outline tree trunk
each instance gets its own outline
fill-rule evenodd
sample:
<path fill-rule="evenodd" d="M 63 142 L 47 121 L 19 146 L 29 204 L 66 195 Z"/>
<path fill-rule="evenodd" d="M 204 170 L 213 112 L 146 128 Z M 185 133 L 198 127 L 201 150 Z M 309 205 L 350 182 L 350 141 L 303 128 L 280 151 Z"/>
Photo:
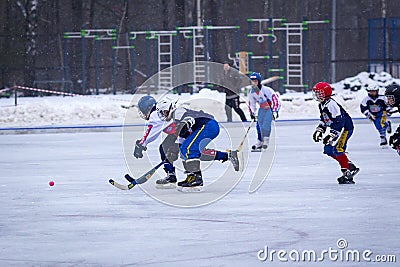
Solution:
<path fill-rule="evenodd" d="M 37 36 L 36 32 L 37 28 L 37 1 L 31 1 L 27 0 L 24 7 L 20 7 L 25 9 L 21 11 L 25 14 L 26 41 L 25 48 L 25 61 L 24 72 L 25 78 L 24 76 L 25 83 L 32 86 L 35 79 L 35 61 L 37 52 L 36 41 Z"/>

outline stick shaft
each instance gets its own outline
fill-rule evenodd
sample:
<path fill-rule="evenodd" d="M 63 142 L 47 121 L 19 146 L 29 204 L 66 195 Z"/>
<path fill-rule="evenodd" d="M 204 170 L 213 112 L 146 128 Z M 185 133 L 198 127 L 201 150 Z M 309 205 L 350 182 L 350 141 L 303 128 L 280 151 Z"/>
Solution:
<path fill-rule="evenodd" d="M 237 151 L 241 151 L 242 148 L 244 144 L 245 139 L 246 139 L 249 132 L 254 122 L 254 120 L 252 120 L 242 140 L 238 147 Z"/>

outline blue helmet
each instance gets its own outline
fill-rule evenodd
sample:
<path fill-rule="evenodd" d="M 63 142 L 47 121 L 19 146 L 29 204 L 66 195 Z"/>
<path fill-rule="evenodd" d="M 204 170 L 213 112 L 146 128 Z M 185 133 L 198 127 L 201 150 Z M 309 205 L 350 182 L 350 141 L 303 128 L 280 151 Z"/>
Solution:
<path fill-rule="evenodd" d="M 148 116 L 150 111 L 151 111 L 156 104 L 156 100 L 151 96 L 147 95 L 140 98 L 140 100 L 138 102 L 138 109 L 140 117 L 144 119 L 147 119 Z"/>
<path fill-rule="evenodd" d="M 253 72 L 250 76 L 250 79 L 253 80 L 258 80 L 258 82 L 261 86 L 261 78 L 262 80 L 260 73 Z"/>

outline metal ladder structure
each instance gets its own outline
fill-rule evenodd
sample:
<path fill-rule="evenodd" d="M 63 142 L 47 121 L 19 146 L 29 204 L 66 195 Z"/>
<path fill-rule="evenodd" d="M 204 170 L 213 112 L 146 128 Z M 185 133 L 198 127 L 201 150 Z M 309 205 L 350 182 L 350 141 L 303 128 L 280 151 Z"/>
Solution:
<path fill-rule="evenodd" d="M 305 29 L 302 23 L 285 23 L 286 31 L 286 62 L 287 66 L 286 71 L 286 87 L 290 88 L 291 87 L 299 88 L 304 86 L 303 79 L 303 35 L 302 31 Z"/>
<path fill-rule="evenodd" d="M 193 26 L 189 27 L 176 27 L 182 33 L 185 38 L 193 38 L 192 45 L 192 59 L 194 63 L 193 66 L 193 81 L 197 84 L 202 84 L 206 82 L 207 71 L 204 62 L 207 61 L 205 50 L 205 32 L 203 26 Z"/>
<path fill-rule="evenodd" d="M 133 31 L 129 32 L 131 37 L 129 38 L 132 40 L 136 39 L 136 35 L 146 35 L 145 39 L 150 40 L 157 39 L 157 63 L 158 79 L 157 84 L 159 88 L 168 90 L 172 89 L 173 85 L 173 74 L 171 68 L 173 65 L 173 36 L 177 35 L 177 31 L 159 31 Z"/>
<path fill-rule="evenodd" d="M 173 56 L 173 37 L 178 33 L 175 31 L 158 31 L 154 33 L 158 36 L 158 73 L 159 75 L 158 80 L 158 84 L 159 88 L 168 90 L 172 89 L 173 80 L 173 75 L 171 67 L 174 65 L 172 60 Z"/>
<path fill-rule="evenodd" d="M 194 29 L 193 32 L 193 53 L 192 57 L 194 62 L 194 81 L 197 83 L 205 83 L 206 81 L 206 68 L 204 62 L 207 61 L 206 55 L 205 52 L 205 42 L 204 37 L 205 39 L 205 34 L 204 29 L 200 28 L 198 29 Z"/>
<path fill-rule="evenodd" d="M 307 25 L 310 24 L 314 24 L 329 23 L 329 20 L 313 21 L 305 21 L 298 23 L 287 23 L 285 19 L 248 19 L 248 23 L 255 22 L 259 22 L 259 32 L 254 34 L 248 34 L 248 37 L 256 37 L 258 42 L 263 42 L 265 37 L 272 37 L 274 43 L 277 39 L 275 31 L 286 31 L 286 82 L 285 87 L 290 88 L 306 88 L 308 84 L 304 84 L 303 75 L 304 77 L 303 46 L 303 31 L 308 30 Z M 267 33 L 263 32 L 262 22 L 268 22 L 272 24 L 272 27 L 267 28 Z M 273 26 L 275 22 L 281 22 L 281 25 L 277 27 Z"/>
<path fill-rule="evenodd" d="M 205 62 L 209 61 L 209 57 L 207 48 L 206 39 L 208 34 L 208 30 L 220 30 L 239 29 L 241 26 L 213 26 L 199 26 L 181 27 L 177 27 L 177 30 L 184 34 L 184 38 L 193 38 L 192 49 L 192 59 L 194 63 L 193 70 L 193 79 L 196 84 L 202 84 L 207 83 L 207 80 L 209 69 L 207 69 Z"/>

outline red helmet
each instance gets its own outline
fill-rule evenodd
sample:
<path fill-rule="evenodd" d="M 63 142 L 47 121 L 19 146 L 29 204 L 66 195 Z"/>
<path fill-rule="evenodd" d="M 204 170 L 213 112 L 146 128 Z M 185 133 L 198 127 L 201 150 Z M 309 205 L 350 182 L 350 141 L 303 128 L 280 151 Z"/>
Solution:
<path fill-rule="evenodd" d="M 314 99 L 320 102 L 323 102 L 332 96 L 332 88 L 329 83 L 323 82 L 319 82 L 313 86 L 313 95 Z"/>

